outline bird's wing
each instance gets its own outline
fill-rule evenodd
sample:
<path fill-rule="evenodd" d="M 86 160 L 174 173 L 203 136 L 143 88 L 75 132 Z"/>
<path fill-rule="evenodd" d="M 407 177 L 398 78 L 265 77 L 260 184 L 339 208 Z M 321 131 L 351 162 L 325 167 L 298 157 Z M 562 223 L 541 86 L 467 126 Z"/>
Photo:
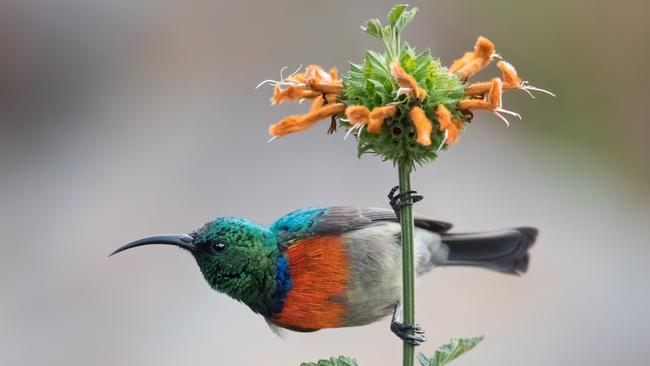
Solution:
<path fill-rule="evenodd" d="M 447 222 L 435 220 L 420 216 L 416 216 L 414 219 L 414 226 L 438 233 L 444 233 L 450 230 L 453 226 L 453 224 Z M 361 209 L 369 213 L 366 215 L 374 221 L 391 221 L 396 222 L 398 221 L 393 211 L 388 209 L 376 208 Z"/>
<path fill-rule="evenodd" d="M 288 246 L 297 240 L 314 236 L 335 235 L 362 228 L 386 221 L 397 222 L 396 217 L 392 210 L 377 208 L 362 208 L 339 206 L 337 207 L 325 207 L 301 209 L 290 213 L 276 221 L 270 228 L 277 236 L 281 244 Z M 415 226 L 439 233 L 447 232 L 453 225 L 448 223 L 424 218 L 415 217 Z"/>

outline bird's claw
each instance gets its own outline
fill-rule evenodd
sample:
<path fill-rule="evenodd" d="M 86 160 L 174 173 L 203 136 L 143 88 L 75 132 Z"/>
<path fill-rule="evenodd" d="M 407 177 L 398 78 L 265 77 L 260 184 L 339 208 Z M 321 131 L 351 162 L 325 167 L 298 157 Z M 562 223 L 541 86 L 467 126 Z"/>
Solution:
<path fill-rule="evenodd" d="M 403 193 L 395 194 L 399 190 L 399 186 L 394 186 L 391 190 L 388 195 L 390 205 L 395 213 L 398 219 L 400 218 L 400 214 L 401 208 L 407 205 L 411 205 L 422 200 L 424 196 L 420 195 L 416 195 L 417 191 L 408 191 Z"/>
<path fill-rule="evenodd" d="M 392 332 L 405 342 L 411 344 L 415 346 L 419 346 L 426 341 L 425 332 L 418 324 L 408 324 L 395 321 L 392 321 L 390 328 Z"/>

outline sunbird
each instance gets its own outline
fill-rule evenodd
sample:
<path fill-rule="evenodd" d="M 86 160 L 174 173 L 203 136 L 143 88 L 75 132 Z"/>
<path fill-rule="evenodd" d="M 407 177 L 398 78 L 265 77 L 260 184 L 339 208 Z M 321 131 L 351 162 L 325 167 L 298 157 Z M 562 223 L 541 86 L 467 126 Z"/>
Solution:
<path fill-rule="evenodd" d="M 152 236 L 129 243 L 114 251 L 111 255 L 136 247 L 153 244 L 167 244 L 182 248 L 192 255 L 210 287 L 245 304 L 254 312 L 263 316 L 273 330 L 279 327 L 301 332 L 309 332 L 327 328 L 359 326 L 375 322 L 393 313 L 390 330 L 407 342 L 418 345 L 425 340 L 424 331 L 418 325 L 400 323 L 400 305 L 402 290 L 402 256 L 400 238 L 401 228 L 396 212 L 382 208 L 321 207 L 301 209 L 288 214 L 267 228 L 242 218 L 219 217 L 188 234 Z M 536 239 L 537 230 L 531 226 L 477 233 L 448 233 L 453 224 L 415 216 L 414 243 L 415 274 L 420 276 L 439 266 L 475 266 L 510 274 L 526 273 L 529 260 L 528 251 Z"/>

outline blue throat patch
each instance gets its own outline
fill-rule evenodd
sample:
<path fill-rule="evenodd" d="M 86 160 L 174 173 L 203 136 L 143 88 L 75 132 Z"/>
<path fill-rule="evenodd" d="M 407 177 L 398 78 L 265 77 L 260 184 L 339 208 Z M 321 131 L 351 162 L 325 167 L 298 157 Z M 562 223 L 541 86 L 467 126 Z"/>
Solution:
<path fill-rule="evenodd" d="M 277 260 L 277 270 L 276 275 L 277 289 L 270 301 L 268 305 L 268 315 L 273 315 L 281 312 L 283 308 L 285 299 L 286 299 L 288 293 L 292 287 L 292 282 L 289 267 L 289 263 L 283 255 L 280 255 Z"/>

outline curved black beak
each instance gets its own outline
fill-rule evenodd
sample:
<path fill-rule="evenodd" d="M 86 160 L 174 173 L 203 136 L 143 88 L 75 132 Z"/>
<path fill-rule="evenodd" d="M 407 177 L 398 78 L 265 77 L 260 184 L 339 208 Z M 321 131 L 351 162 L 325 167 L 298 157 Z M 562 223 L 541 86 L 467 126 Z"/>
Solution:
<path fill-rule="evenodd" d="M 193 243 L 194 238 L 192 236 L 185 234 L 180 234 L 178 235 L 167 235 L 153 236 L 141 239 L 130 243 L 123 246 L 116 250 L 107 257 L 109 257 L 120 252 L 133 248 L 146 245 L 159 244 L 172 245 L 177 246 L 192 252 L 196 249 Z"/>

